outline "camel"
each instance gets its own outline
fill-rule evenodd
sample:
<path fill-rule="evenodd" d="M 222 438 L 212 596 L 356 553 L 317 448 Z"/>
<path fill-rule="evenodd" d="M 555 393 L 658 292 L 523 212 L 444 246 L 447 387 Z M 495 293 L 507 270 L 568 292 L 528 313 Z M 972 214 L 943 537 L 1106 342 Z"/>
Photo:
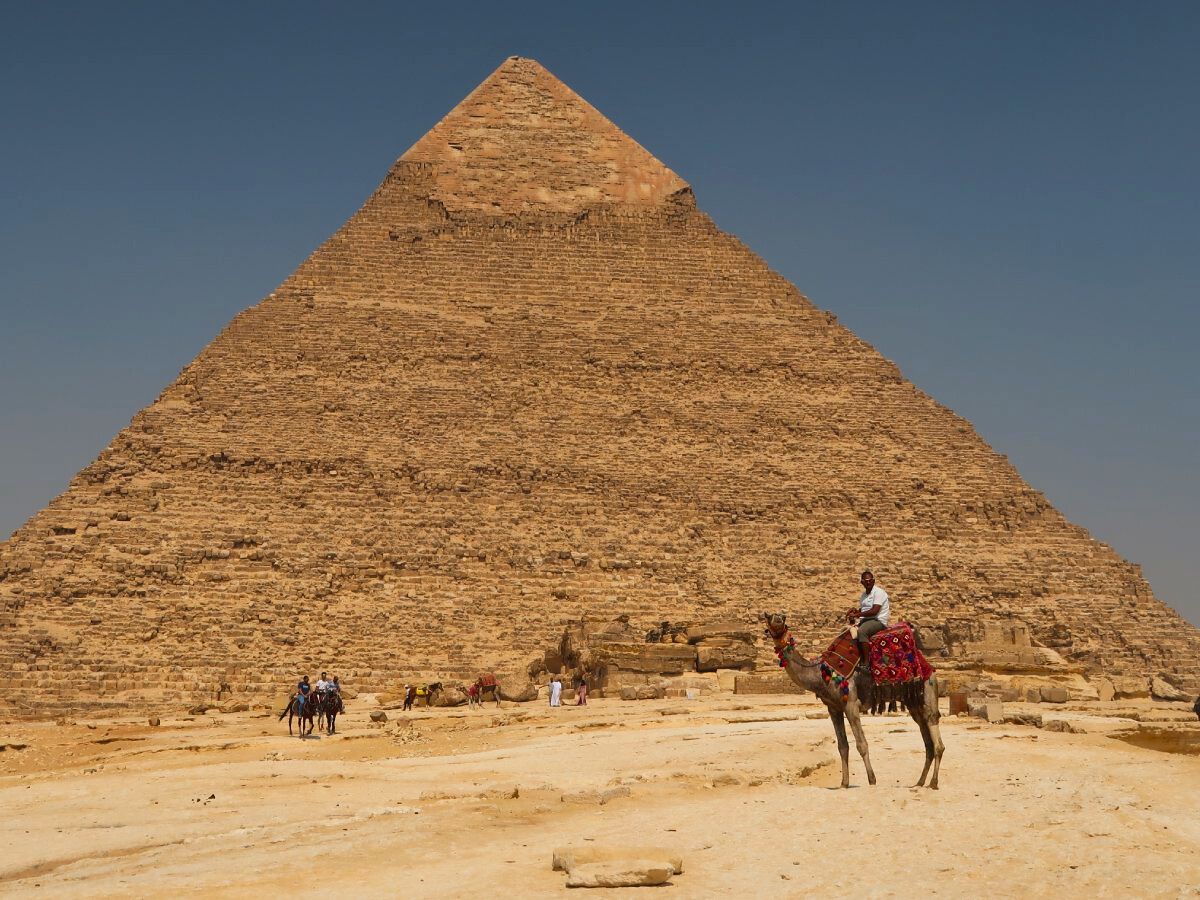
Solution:
<path fill-rule="evenodd" d="M 869 748 L 861 723 L 862 714 L 873 706 L 878 712 L 882 703 L 868 670 L 863 665 L 856 669 L 850 679 L 848 695 L 844 697 L 821 677 L 820 659 L 808 660 L 796 651 L 790 638 L 784 615 L 764 613 L 762 617 L 789 676 L 800 687 L 811 692 L 826 705 L 836 736 L 841 762 L 841 788 L 849 788 L 849 744 L 846 731 L 846 719 L 854 735 L 857 749 L 864 763 L 870 786 L 877 783 L 869 755 Z M 912 689 L 900 691 L 894 699 L 902 703 L 920 729 L 926 752 L 925 764 L 916 786 L 925 786 L 926 778 L 932 771 L 928 787 L 936 790 L 944 747 L 940 734 L 937 683 L 936 675 L 931 675 L 928 680 Z"/>

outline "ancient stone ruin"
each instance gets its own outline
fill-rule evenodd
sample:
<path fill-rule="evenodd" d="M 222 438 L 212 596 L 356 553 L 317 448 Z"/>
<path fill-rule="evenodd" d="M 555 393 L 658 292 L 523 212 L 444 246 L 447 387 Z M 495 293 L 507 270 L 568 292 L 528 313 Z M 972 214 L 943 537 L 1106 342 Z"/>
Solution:
<path fill-rule="evenodd" d="M 37 716 L 274 695 L 301 671 L 334 670 L 359 691 L 388 688 L 412 675 L 472 679 L 484 654 L 521 666 L 560 634 L 564 618 L 737 622 L 750 628 L 760 608 L 783 609 L 809 650 L 828 639 L 837 614 L 856 596 L 858 571 L 872 566 L 898 614 L 951 627 L 957 619 L 1026 622 L 1032 639 L 1078 669 L 1200 687 L 1200 633 L 1154 597 L 1139 569 L 1065 519 L 963 420 L 907 382 L 895 367 L 698 210 L 690 186 L 534 61 L 511 57 L 401 157 L 363 207 L 270 295 L 240 315 L 51 502 L 0 547 L 0 665 L 9 681 L 10 710 Z M 614 641 L 605 651 L 622 679 L 651 651 Z"/>
<path fill-rule="evenodd" d="M 630 616 L 623 614 L 608 622 L 572 621 L 563 630 L 558 641 L 526 667 L 532 681 L 542 683 L 555 676 L 571 691 L 576 677 L 585 676 L 594 696 L 621 696 L 627 699 L 648 699 L 672 694 L 705 693 L 723 689 L 734 690 L 736 673 L 753 671 L 766 646 L 756 640 L 756 629 L 742 622 L 733 621 L 707 625 L 676 625 L 666 637 L 656 628 L 647 633 L 630 624 Z"/>

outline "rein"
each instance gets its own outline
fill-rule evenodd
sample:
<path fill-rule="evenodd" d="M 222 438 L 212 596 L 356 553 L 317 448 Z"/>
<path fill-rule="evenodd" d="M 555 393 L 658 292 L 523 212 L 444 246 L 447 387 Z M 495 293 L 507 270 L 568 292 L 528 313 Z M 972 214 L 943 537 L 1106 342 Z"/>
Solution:
<path fill-rule="evenodd" d="M 800 655 L 795 646 L 795 640 L 785 626 L 782 635 L 776 636 L 768 627 L 768 633 L 772 638 L 777 656 L 780 661 L 780 666 L 785 667 L 789 663 L 806 668 L 817 668 L 821 662 L 820 658 L 810 661 Z"/>

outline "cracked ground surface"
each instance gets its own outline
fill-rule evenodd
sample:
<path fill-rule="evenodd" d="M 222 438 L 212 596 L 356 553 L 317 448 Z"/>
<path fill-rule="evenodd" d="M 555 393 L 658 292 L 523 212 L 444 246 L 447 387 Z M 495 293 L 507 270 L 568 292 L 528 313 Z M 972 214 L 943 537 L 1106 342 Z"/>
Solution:
<path fill-rule="evenodd" d="M 355 700 L 337 735 L 290 739 L 272 714 L 262 712 L 170 719 L 157 728 L 129 721 L 5 725 L 0 736 L 0 894 L 51 896 L 261 896 L 295 889 L 311 896 L 487 897 L 499 889 L 516 898 L 565 894 L 563 875 L 550 869 L 554 846 L 656 845 L 681 852 L 685 869 L 666 890 L 676 897 L 850 895 L 1200 896 L 1200 757 L 1139 747 L 1110 737 L 1139 723 L 1094 705 L 1055 714 L 1088 733 L 1064 733 L 957 718 L 943 718 L 946 753 L 939 792 L 912 788 L 923 758 L 914 723 L 900 715 L 869 719 L 866 726 L 879 784 L 871 789 L 852 749 L 850 790 L 841 790 L 832 728 L 809 698 L 721 696 L 691 701 L 597 702 L 553 711 L 537 703 L 499 709 L 390 711 L 387 724 L 370 723 L 371 697 Z M 1187 735 L 1195 728 L 1179 717 L 1163 726 Z"/>

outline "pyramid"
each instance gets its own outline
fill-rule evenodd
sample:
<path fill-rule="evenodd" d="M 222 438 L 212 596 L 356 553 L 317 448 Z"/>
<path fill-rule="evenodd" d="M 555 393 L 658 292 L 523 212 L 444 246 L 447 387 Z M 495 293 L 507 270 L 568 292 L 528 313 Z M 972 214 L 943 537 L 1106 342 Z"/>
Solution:
<path fill-rule="evenodd" d="M 902 616 L 969 629 L 972 623 L 1018 621 L 1077 666 L 1114 673 L 1165 673 L 1196 687 L 1200 632 L 1155 598 L 1139 569 L 1065 519 L 962 419 L 904 380 L 899 370 L 698 211 L 689 185 L 534 61 L 511 57 L 401 157 L 363 207 L 270 295 L 242 313 L 45 508 L 0 547 L 0 662 L 26 714 L 178 704 L 224 695 L 276 694 L 300 673 L 329 669 L 360 690 L 379 690 L 414 674 L 468 677 L 485 661 L 518 665 L 556 639 L 567 619 L 628 614 L 636 621 L 749 619 L 759 608 L 788 609 L 800 632 L 818 640 L 856 596 L 858 571 L 872 566 Z"/>

